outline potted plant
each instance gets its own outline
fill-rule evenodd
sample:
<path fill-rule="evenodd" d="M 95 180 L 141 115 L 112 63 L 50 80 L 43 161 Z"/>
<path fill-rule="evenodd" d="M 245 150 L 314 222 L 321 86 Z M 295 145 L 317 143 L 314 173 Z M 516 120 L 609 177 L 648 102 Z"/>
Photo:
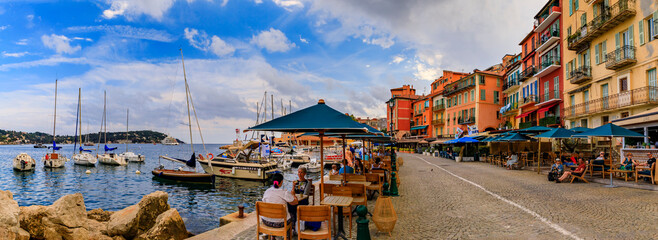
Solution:
<path fill-rule="evenodd" d="M 647 142 L 643 143 L 643 146 L 646 148 L 644 149 L 649 149 L 649 143 L 645 143 Z"/>

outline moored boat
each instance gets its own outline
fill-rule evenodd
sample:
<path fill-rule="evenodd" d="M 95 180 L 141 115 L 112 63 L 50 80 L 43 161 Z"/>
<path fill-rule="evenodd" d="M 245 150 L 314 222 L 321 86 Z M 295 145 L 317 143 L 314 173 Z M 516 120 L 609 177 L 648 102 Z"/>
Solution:
<path fill-rule="evenodd" d="M 76 154 L 72 157 L 74 164 L 78 165 L 87 166 L 95 166 L 98 161 L 98 159 L 93 155 L 87 152 L 83 152 L 88 150 L 85 150 L 80 147 L 80 153 Z"/>
<path fill-rule="evenodd" d="M 133 152 L 125 152 L 121 154 L 120 153 L 120 157 L 125 158 L 123 159 L 127 162 L 144 162 L 145 160 L 145 156 L 140 154 L 136 154 Z"/>
<path fill-rule="evenodd" d="M 43 164 L 44 162 L 44 167 L 51 168 L 57 168 L 64 167 L 64 164 L 69 160 L 66 156 L 55 152 L 62 148 L 56 146 L 56 119 L 57 113 L 56 109 L 57 103 L 57 81 L 56 79 L 55 86 L 54 116 L 53 121 L 53 144 L 52 149 L 53 149 L 52 153 L 47 153 L 42 159 Z"/>
<path fill-rule="evenodd" d="M 152 174 L 156 177 L 169 180 L 176 181 L 180 181 L 198 183 L 212 183 L 214 177 L 212 174 L 204 173 L 200 173 L 191 171 L 177 170 L 166 169 L 162 168 L 163 169 L 156 169 L 152 170 Z"/>
<path fill-rule="evenodd" d="M 89 166 L 94 166 L 98 161 L 95 155 L 90 154 L 91 150 L 87 150 L 80 146 L 77 155 L 75 152 L 72 157 L 74 164 L 78 165 Z M 81 94 L 81 90 L 79 87 L 78 107 L 78 111 L 76 123 L 77 125 L 74 146 L 74 150 L 77 146 L 78 142 L 82 142 L 82 109 Z M 78 130 L 81 136 L 78 136 L 77 132 Z"/>
<path fill-rule="evenodd" d="M 17 171 L 30 171 L 34 170 L 36 163 L 36 161 L 30 156 L 26 153 L 19 153 L 13 160 L 13 169 Z"/>

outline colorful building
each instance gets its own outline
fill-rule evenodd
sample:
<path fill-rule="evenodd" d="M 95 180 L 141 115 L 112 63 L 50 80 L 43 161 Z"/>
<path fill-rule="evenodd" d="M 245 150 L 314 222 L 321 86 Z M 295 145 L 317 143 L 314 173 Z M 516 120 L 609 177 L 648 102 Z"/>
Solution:
<path fill-rule="evenodd" d="M 395 134 L 401 131 L 410 132 L 413 111 L 412 108 L 412 103 L 419 98 L 413 86 L 409 85 L 403 85 L 402 87 L 391 89 L 391 98 L 386 102 L 387 116 L 388 121 L 387 123 L 387 127 L 389 134 Z"/>
<path fill-rule="evenodd" d="M 563 73 L 568 78 L 564 80 L 565 89 L 564 96 L 565 102 L 564 114 L 567 127 L 598 127 L 613 120 L 634 115 L 658 105 L 658 86 L 656 72 L 658 65 L 658 1 L 614 0 L 597 1 L 587 0 L 563 0 L 563 4 L 568 6 L 569 12 L 563 19 L 563 25 L 567 30 L 567 34 L 562 36 L 562 41 L 568 44 L 563 47 L 566 64 Z"/>
<path fill-rule="evenodd" d="M 413 116 L 410 129 L 412 136 L 418 136 L 424 138 L 429 137 L 429 135 L 432 131 L 431 122 L 431 118 L 432 110 L 430 104 L 431 98 L 427 96 L 420 96 L 417 100 L 413 101 L 412 106 L 413 112 Z"/>
<path fill-rule="evenodd" d="M 516 117 L 518 124 L 517 128 L 522 129 L 538 125 L 537 111 L 539 108 L 535 105 L 539 102 L 538 81 L 538 77 L 534 77 L 537 72 L 538 55 L 536 51 L 538 35 L 533 29 L 519 44 L 522 49 L 521 67 L 523 70 L 519 78 L 520 84 L 521 97 L 519 100 L 519 104 L 520 114 Z"/>
<path fill-rule="evenodd" d="M 502 116 L 502 126 L 499 128 L 506 128 L 510 129 L 514 128 L 518 128 L 518 124 L 516 116 L 518 116 L 520 112 L 519 106 L 520 86 L 521 83 L 520 78 L 523 69 L 521 65 L 521 54 L 515 55 L 509 54 L 503 57 L 503 64 L 504 70 L 502 91 L 503 95 L 503 106 L 499 112 Z"/>
<path fill-rule="evenodd" d="M 431 86 L 432 92 L 428 97 L 432 98 L 431 99 L 432 113 L 432 120 L 431 125 L 432 127 L 431 136 L 436 138 L 449 137 L 453 137 L 447 133 L 447 129 L 445 128 L 446 120 L 445 109 L 446 111 L 446 100 L 443 94 L 445 86 L 462 78 L 470 74 L 466 73 L 448 71 L 444 70 L 442 76 L 437 79 L 433 81 Z"/>
<path fill-rule="evenodd" d="M 536 53 L 539 59 L 538 71 L 535 75 L 538 79 L 539 86 L 539 102 L 535 104 L 539 108 L 536 112 L 538 116 L 538 125 L 555 127 L 562 125 L 561 111 L 563 108 L 563 103 L 562 98 L 564 73 L 562 70 L 562 30 L 562 10 L 560 0 L 549 0 L 542 8 L 535 17 L 535 26 L 534 30 L 538 35 Z"/>

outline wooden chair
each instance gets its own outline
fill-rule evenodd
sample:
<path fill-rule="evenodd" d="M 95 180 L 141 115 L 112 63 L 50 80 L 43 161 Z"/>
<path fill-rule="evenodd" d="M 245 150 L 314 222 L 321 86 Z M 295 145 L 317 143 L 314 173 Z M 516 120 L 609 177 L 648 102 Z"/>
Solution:
<path fill-rule="evenodd" d="M 329 175 L 329 179 L 332 180 L 339 181 L 343 179 L 343 175 L 341 174 L 337 174 L 339 175 Z"/>
<path fill-rule="evenodd" d="M 364 182 L 366 181 L 366 177 L 363 175 L 352 174 L 348 174 L 347 173 L 346 178 L 348 182 L 353 181 L 360 182 Z"/>
<path fill-rule="evenodd" d="M 301 229 L 300 227 L 301 221 L 312 222 L 322 222 L 319 231 L 314 231 L 307 229 L 298 232 L 298 239 L 331 239 L 331 228 L 328 226 L 331 222 L 331 210 L 330 206 L 298 206 L 297 213 L 297 229 Z"/>
<path fill-rule="evenodd" d="M 351 206 L 355 206 L 362 205 L 367 207 L 367 189 L 365 185 L 363 184 L 355 184 L 349 183 L 345 185 L 351 189 L 351 191 L 353 199 Z"/>
<path fill-rule="evenodd" d="M 285 204 L 265 203 L 266 202 L 256 201 L 257 227 L 257 237 L 258 239 L 261 232 L 270 236 L 281 236 L 285 239 L 290 239 L 292 232 L 291 233 L 293 224 L 288 224 L 287 217 L 288 213 Z M 275 228 L 264 225 L 261 220 L 261 217 L 264 217 L 278 219 L 283 219 L 285 225 L 281 228 Z"/>
<path fill-rule="evenodd" d="M 590 183 L 584 178 L 588 170 L 589 166 L 590 165 L 586 165 L 586 167 L 584 171 L 580 174 L 571 174 L 571 179 L 570 183 L 573 183 L 575 179 L 579 179 L 585 182 L 586 183 Z"/>
<path fill-rule="evenodd" d="M 650 168 L 646 166 L 639 166 L 635 167 L 635 182 L 638 182 L 638 178 L 643 177 L 647 177 L 651 179 L 651 183 L 654 184 L 656 183 L 655 178 L 654 180 L 656 165 L 656 163 L 654 163 Z"/>
<path fill-rule="evenodd" d="M 324 190 L 323 194 L 326 196 L 327 195 L 332 195 L 333 193 L 333 188 L 339 185 L 334 184 L 324 183 L 323 186 L 323 190 Z"/>
<path fill-rule="evenodd" d="M 383 178 L 384 177 L 378 174 L 370 173 L 365 175 L 366 179 L 366 181 L 371 183 L 371 185 L 367 186 L 366 189 L 371 192 L 370 199 L 374 196 L 376 190 L 380 195 L 382 192 Z"/>
<path fill-rule="evenodd" d="M 334 186 L 332 195 L 339 196 L 343 196 L 352 197 L 352 188 L 348 186 Z M 349 225 L 350 225 L 349 229 L 350 235 L 349 233 L 349 238 L 351 238 L 352 226 L 352 208 L 351 206 L 349 207 L 344 207 L 343 210 L 343 216 L 348 215 L 349 217 Z M 334 220 L 337 220 L 338 208 L 335 208 L 333 212 L 334 212 Z M 337 226 L 335 222 L 334 221 L 334 226 Z"/>

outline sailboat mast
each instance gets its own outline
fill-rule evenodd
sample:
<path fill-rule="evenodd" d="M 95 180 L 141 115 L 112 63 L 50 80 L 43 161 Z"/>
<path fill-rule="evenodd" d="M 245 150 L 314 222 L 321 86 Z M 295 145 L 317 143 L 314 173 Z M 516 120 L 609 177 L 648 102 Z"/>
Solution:
<path fill-rule="evenodd" d="M 187 110 L 188 114 L 188 124 L 190 136 L 190 143 L 193 154 L 195 153 L 193 144 L 192 135 L 191 125 L 192 125 L 190 113 L 190 105 L 189 101 L 190 97 L 189 95 L 190 93 L 189 88 L 186 77 L 186 72 L 184 64 L 184 58 L 183 54 L 182 49 L 180 49 L 182 62 L 184 74 L 185 87 L 186 93 Z"/>
<path fill-rule="evenodd" d="M 81 123 L 82 123 L 81 116 L 81 88 L 79 88 L 78 105 L 78 114 L 77 119 L 78 117 L 78 122 L 75 124 L 78 124 L 76 131 L 79 130 L 79 135 L 74 136 L 77 138 L 74 141 L 74 154 L 78 138 L 80 140 L 81 148 L 82 146 L 82 135 L 81 128 L 82 130 Z"/>
<path fill-rule="evenodd" d="M 53 129 L 53 153 L 55 152 L 56 132 L 56 115 L 57 97 L 57 87 L 58 81 L 56 78 L 55 89 L 55 93 L 54 108 L 54 112 Z"/>
<path fill-rule="evenodd" d="M 103 129 L 104 135 L 104 143 L 107 144 L 107 131 L 106 127 L 107 123 L 106 110 L 106 91 L 104 91 L 104 102 L 103 119 L 103 125 L 104 131 Z"/>
<path fill-rule="evenodd" d="M 126 153 L 128 151 L 127 146 L 128 138 L 129 140 L 128 134 L 129 124 L 128 126 L 129 122 L 129 109 L 127 109 L 126 126 L 126 140 L 124 144 L 125 144 L 125 147 L 126 151 L 125 149 Z"/>

